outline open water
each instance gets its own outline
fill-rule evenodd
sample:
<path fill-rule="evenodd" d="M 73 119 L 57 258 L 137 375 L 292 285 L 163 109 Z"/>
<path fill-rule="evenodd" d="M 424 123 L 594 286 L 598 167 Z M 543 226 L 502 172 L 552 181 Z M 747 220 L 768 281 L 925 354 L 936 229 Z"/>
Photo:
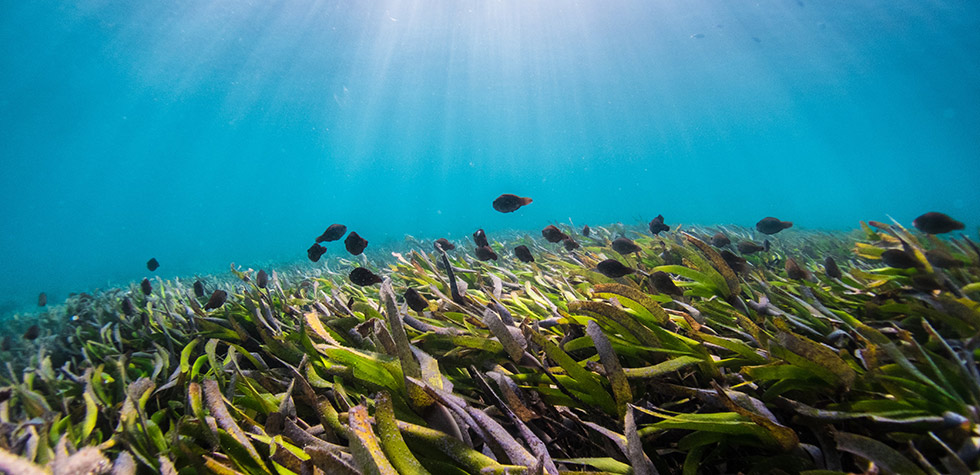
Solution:
<path fill-rule="evenodd" d="M 305 261 L 307 247 L 331 222 L 343 223 L 369 240 L 368 255 L 411 234 L 420 238 L 469 236 L 475 229 L 537 231 L 549 223 L 601 224 L 646 222 L 661 213 L 668 223 L 753 225 L 763 216 L 776 216 L 810 229 L 852 229 L 860 220 L 893 218 L 905 225 L 925 211 L 942 211 L 964 222 L 975 238 L 980 209 L 980 2 L 949 0 L 694 0 L 190 1 L 0 0 L 0 315 L 32 308 L 43 290 L 55 304 L 71 293 L 120 285 L 154 274 L 164 278 L 226 271 L 231 261 L 248 267 Z M 534 203 L 512 214 L 498 214 L 489 203 L 503 192 L 533 197 Z M 153 256 L 162 264 L 153 274 L 144 265 Z M 344 253 L 341 243 L 332 243 L 329 254 Z"/>

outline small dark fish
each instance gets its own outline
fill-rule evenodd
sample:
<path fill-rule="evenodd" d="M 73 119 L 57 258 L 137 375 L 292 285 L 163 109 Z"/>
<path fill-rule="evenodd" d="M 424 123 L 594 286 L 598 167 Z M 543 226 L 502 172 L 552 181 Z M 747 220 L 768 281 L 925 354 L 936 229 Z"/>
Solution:
<path fill-rule="evenodd" d="M 146 278 L 144 278 L 141 282 L 141 289 L 144 295 L 145 295 L 149 296 L 152 292 L 152 287 L 150 281 Z"/>
<path fill-rule="evenodd" d="M 10 387 L 5 387 L 7 388 L 0 389 L 0 404 L 9 400 L 12 394 L 12 388 Z M 6 342 L 7 338 L 5 338 Z"/>
<path fill-rule="evenodd" d="M 435 241 L 434 245 L 438 251 L 440 247 L 441 249 L 447 251 L 453 250 L 457 247 L 448 240 L 449 239 L 444 238 L 440 238 Z"/>
<path fill-rule="evenodd" d="M 954 230 L 961 230 L 965 227 L 963 223 L 956 220 L 945 214 L 937 212 L 928 212 L 918 217 L 913 221 L 913 225 L 922 232 L 929 234 L 941 234 L 950 232 Z"/>
<path fill-rule="evenodd" d="M 732 270 L 737 273 L 746 273 L 749 269 L 747 260 L 737 255 L 726 249 L 725 249 L 720 252 L 721 256 Z"/>
<path fill-rule="evenodd" d="M 913 256 L 903 250 L 895 249 L 890 249 L 883 252 L 880 257 L 883 262 L 890 267 L 897 268 L 908 268 L 919 267 L 920 265 L 919 261 Z"/>
<path fill-rule="evenodd" d="M 404 292 L 404 297 L 410 309 L 419 313 L 429 307 L 429 302 L 415 289 L 410 287 Z"/>
<path fill-rule="evenodd" d="M 268 274 L 264 270 L 260 270 L 256 276 L 256 283 L 259 288 L 265 288 L 268 284 Z"/>
<path fill-rule="evenodd" d="M 159 268 L 159 263 L 155 258 L 151 258 L 146 264 L 148 270 L 152 272 Z"/>
<path fill-rule="evenodd" d="M 360 236 L 355 232 L 351 232 L 344 241 L 347 251 L 353 255 L 360 255 L 368 245 L 368 241 Z"/>
<path fill-rule="evenodd" d="M 32 341 L 36 339 L 40 336 L 40 330 L 39 326 L 35 324 L 28 328 L 28 329 L 23 335 L 23 339 Z"/>
<path fill-rule="evenodd" d="M 123 297 L 121 304 L 121 308 L 124 314 L 129 317 L 133 317 L 136 313 L 136 309 L 132 301 L 129 297 Z"/>
<path fill-rule="evenodd" d="M 498 256 L 489 246 L 485 245 L 484 246 L 480 246 L 475 249 L 475 254 L 478 259 L 482 261 L 497 260 Z"/>
<path fill-rule="evenodd" d="M 526 197 L 522 197 L 511 194 L 503 194 L 493 201 L 492 205 L 494 209 L 502 213 L 508 213 L 513 212 L 522 207 L 532 203 L 533 199 Z"/>
<path fill-rule="evenodd" d="M 520 245 L 514 248 L 514 252 L 517 258 L 521 261 L 527 263 L 534 262 L 534 258 L 527 246 L 523 245 Z"/>
<path fill-rule="evenodd" d="M 754 36 L 750 38 L 757 43 L 761 43 L 762 40 L 759 38 Z"/>
<path fill-rule="evenodd" d="M 542 236 L 549 242 L 553 243 L 557 243 L 568 237 L 565 233 L 563 233 L 560 229 L 553 225 L 549 225 L 542 230 Z"/>
<path fill-rule="evenodd" d="M 649 222 L 649 230 L 653 235 L 657 235 L 661 232 L 665 232 L 670 230 L 670 226 L 664 224 L 664 219 L 662 215 L 659 215 Z"/>
<path fill-rule="evenodd" d="M 607 277 L 612 278 L 618 278 L 637 272 L 633 269 L 626 266 L 617 260 L 613 259 L 606 259 L 606 260 L 599 262 L 596 267 L 597 271 Z"/>
<path fill-rule="evenodd" d="M 46 293 L 42 292 L 41 292 L 38 297 L 38 307 L 42 307 L 46 306 L 47 302 L 47 297 Z"/>
<path fill-rule="evenodd" d="M 213 292 L 209 299 L 204 306 L 204 310 L 209 310 L 216 309 L 220 307 L 226 302 L 227 298 L 227 292 L 223 290 L 218 289 Z"/>
<path fill-rule="evenodd" d="M 772 217 L 765 217 L 756 224 L 756 229 L 760 232 L 771 235 L 792 227 L 793 223 L 786 221 L 780 221 L 779 219 Z"/>
<path fill-rule="evenodd" d="M 616 238 L 612 243 L 612 249 L 621 254 L 628 254 L 641 251 L 643 249 L 633 241 L 629 239 L 624 237 Z"/>
<path fill-rule="evenodd" d="M 193 285 L 193 289 L 196 296 L 199 298 L 203 297 L 205 294 L 205 290 L 203 281 L 199 280 L 197 280 Z"/>
<path fill-rule="evenodd" d="M 683 290 L 678 287 L 667 273 L 662 271 L 658 271 L 650 274 L 650 280 L 656 290 L 663 294 L 678 296 L 683 296 Z"/>
<path fill-rule="evenodd" d="M 765 239 L 763 243 L 763 249 L 765 252 L 769 252 L 771 247 L 771 244 L 769 240 L 767 239 Z"/>
<path fill-rule="evenodd" d="M 957 259 L 947 252 L 939 249 L 931 249 L 925 253 L 927 260 L 934 266 L 947 269 L 952 268 L 956 268 L 964 266 L 964 262 Z"/>
<path fill-rule="evenodd" d="M 806 280 L 809 276 L 809 272 L 803 268 L 792 258 L 788 258 L 785 263 L 785 270 L 787 275 L 790 279 L 799 280 Z"/>
<path fill-rule="evenodd" d="M 9 335 L 5 335 L 1 341 L 0 339 L 0 351 L 8 351 L 11 349 L 12 345 L 12 339 Z"/>
<path fill-rule="evenodd" d="M 381 283 L 383 279 L 368 269 L 362 267 L 358 267 L 349 272 L 349 278 L 352 283 L 361 286 L 366 286 Z"/>
<path fill-rule="evenodd" d="M 338 224 L 331 224 L 320 236 L 316 238 L 315 243 L 330 242 L 338 240 L 346 233 L 347 229 L 346 225 Z"/>
<path fill-rule="evenodd" d="M 473 237 L 476 247 L 480 247 L 489 246 L 489 244 L 485 233 L 483 229 L 479 229 L 473 233 Z"/>
<path fill-rule="evenodd" d="M 561 241 L 563 245 L 566 250 L 571 251 L 577 249 L 581 247 L 579 243 L 570 237 L 566 235 L 566 237 Z"/>
<path fill-rule="evenodd" d="M 712 236 L 710 240 L 711 244 L 719 248 L 727 246 L 731 243 L 730 239 L 726 235 L 721 232 L 718 232 Z"/>
<path fill-rule="evenodd" d="M 582 229 L 582 235 L 586 237 L 587 237 L 590 235 L 591 231 L 590 227 L 587 225 L 585 225 Z"/>
<path fill-rule="evenodd" d="M 326 252 L 326 248 L 320 244 L 314 243 L 307 251 L 309 259 L 314 262 L 318 262 L 322 255 Z"/>
<path fill-rule="evenodd" d="M 827 276 L 832 278 L 839 279 L 842 277 L 842 273 L 835 260 L 830 256 L 825 258 L 824 264 L 825 272 Z"/>
<path fill-rule="evenodd" d="M 762 246 L 754 242 L 750 241 L 740 241 L 737 245 L 738 251 L 743 254 L 751 254 L 765 250 L 764 246 Z"/>
<path fill-rule="evenodd" d="M 932 276 L 923 274 L 916 274 L 911 277 L 912 285 L 915 288 L 922 291 L 931 292 L 941 290 L 943 289 L 942 285 Z"/>

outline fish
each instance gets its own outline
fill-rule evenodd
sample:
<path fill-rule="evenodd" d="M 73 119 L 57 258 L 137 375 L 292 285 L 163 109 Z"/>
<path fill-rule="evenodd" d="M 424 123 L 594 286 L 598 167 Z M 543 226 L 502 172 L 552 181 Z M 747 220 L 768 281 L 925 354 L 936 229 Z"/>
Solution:
<path fill-rule="evenodd" d="M 613 250 L 623 255 L 638 252 L 643 249 L 633 241 L 625 237 L 621 237 L 614 240 L 611 246 Z"/>
<path fill-rule="evenodd" d="M 485 245 L 484 246 L 480 246 L 475 249 L 475 254 L 478 259 L 482 261 L 497 260 L 498 256 L 489 246 Z"/>
<path fill-rule="evenodd" d="M 23 335 L 23 339 L 32 341 L 36 339 L 40 336 L 40 327 L 36 324 L 34 324 L 26 330 L 26 331 Z"/>
<path fill-rule="evenodd" d="M 956 268 L 965 266 L 964 262 L 957 259 L 947 252 L 939 249 L 933 249 L 926 251 L 925 255 L 928 261 L 933 265 L 937 267 L 949 269 L 950 268 Z"/>
<path fill-rule="evenodd" d="M 754 242 L 750 241 L 740 241 L 736 246 L 739 252 L 743 254 L 752 254 L 765 250 L 764 246 L 762 246 Z"/>
<path fill-rule="evenodd" d="M 457 247 L 448 240 L 449 239 L 443 238 L 439 238 L 433 243 L 437 251 L 441 248 L 443 250 L 448 251 L 453 250 Z"/>
<path fill-rule="evenodd" d="M 227 298 L 227 292 L 223 290 L 217 289 L 212 294 L 209 299 L 204 306 L 204 310 L 209 310 L 216 309 L 220 307 L 226 302 Z"/>
<path fill-rule="evenodd" d="M 679 288 L 668 274 L 662 271 L 658 271 L 650 274 L 649 278 L 654 288 L 659 292 L 663 294 L 678 296 L 683 296 L 683 290 Z"/>
<path fill-rule="evenodd" d="M 923 232 L 929 234 L 941 234 L 950 232 L 956 230 L 963 230 L 965 227 L 963 223 L 954 219 L 947 215 L 939 212 L 928 212 L 916 218 L 913 222 L 914 227 Z"/>
<path fill-rule="evenodd" d="M 152 287 L 150 281 L 146 278 L 144 278 L 141 282 L 141 289 L 144 295 L 145 295 L 149 296 L 152 292 Z"/>
<path fill-rule="evenodd" d="M 12 394 L 13 390 L 11 387 L 6 387 L 0 390 L 0 405 L 8 400 L 9 400 Z M 9 337 L 5 337 L 4 340 L 6 343 L 9 339 Z M 5 347 L 4 351 L 8 350 Z"/>
<path fill-rule="evenodd" d="M 581 247 L 579 243 L 570 237 L 566 235 L 566 237 L 561 241 L 563 245 L 566 250 L 571 251 L 577 249 Z"/>
<path fill-rule="evenodd" d="M 154 258 L 149 259 L 146 264 L 148 270 L 152 272 L 159 268 L 159 262 Z"/>
<path fill-rule="evenodd" d="M 358 267 L 349 272 L 349 278 L 352 283 L 361 286 L 366 286 L 380 283 L 384 280 L 367 268 Z"/>
<path fill-rule="evenodd" d="M 1 341 L 0 339 L 0 351 L 8 351 L 11 349 L 12 345 L 12 339 L 10 335 L 5 335 Z"/>
<path fill-rule="evenodd" d="M 732 242 L 725 234 L 721 232 L 717 232 L 711 237 L 710 241 L 712 245 L 719 248 L 727 246 Z"/>
<path fill-rule="evenodd" d="M 726 264 L 736 273 L 746 273 L 749 269 L 747 260 L 737 255 L 726 249 L 720 251 L 721 257 L 725 260 Z"/>
<path fill-rule="evenodd" d="M 549 242 L 553 243 L 557 243 L 568 237 L 567 235 L 554 225 L 549 225 L 543 229 L 541 233 L 544 238 Z"/>
<path fill-rule="evenodd" d="M 344 241 L 346 250 L 353 255 L 360 255 L 368 245 L 368 241 L 355 232 L 351 232 Z"/>
<path fill-rule="evenodd" d="M 897 268 L 911 268 L 920 266 L 920 262 L 914 257 L 905 251 L 898 249 L 890 249 L 883 252 L 880 257 L 883 262 L 890 267 Z"/>
<path fill-rule="evenodd" d="M 319 244 L 315 243 L 307 250 L 308 258 L 314 262 L 318 262 L 322 255 L 326 252 L 326 248 Z"/>
<path fill-rule="evenodd" d="M 136 308 L 132 301 L 129 297 L 124 297 L 121 302 L 121 308 L 125 316 L 131 317 L 135 316 L 136 312 Z"/>
<path fill-rule="evenodd" d="M 706 36 L 702 33 L 697 33 L 690 36 L 693 39 L 702 39 Z"/>
<path fill-rule="evenodd" d="M 409 287 L 404 294 L 404 298 L 410 309 L 419 313 L 429 307 L 429 303 L 416 289 Z"/>
<path fill-rule="evenodd" d="M 476 247 L 480 247 L 489 246 L 489 244 L 485 233 L 483 229 L 479 229 L 472 234 Z"/>
<path fill-rule="evenodd" d="M 582 229 L 581 233 L 582 233 L 583 236 L 588 237 L 590 236 L 591 230 L 589 226 L 587 225 L 585 225 Z"/>
<path fill-rule="evenodd" d="M 607 277 L 612 278 L 618 278 L 637 272 L 633 269 L 626 266 L 617 260 L 613 259 L 607 259 L 598 263 L 596 267 L 597 271 Z"/>
<path fill-rule="evenodd" d="M 835 260 L 831 256 L 827 256 L 824 261 L 824 266 L 825 272 L 827 276 L 833 278 L 838 279 L 842 278 L 842 273 Z"/>
<path fill-rule="evenodd" d="M 514 254 L 520 261 L 525 263 L 534 262 L 534 258 L 529 249 L 526 245 L 520 245 L 514 248 Z"/>
<path fill-rule="evenodd" d="M 260 270 L 256 276 L 256 283 L 259 288 L 265 288 L 268 284 L 268 274 L 264 270 Z"/>
<path fill-rule="evenodd" d="M 775 234 L 785 229 L 792 227 L 794 223 L 787 221 L 780 221 L 779 219 L 772 217 L 766 217 L 756 223 L 756 230 L 762 233 L 770 235 Z"/>
<path fill-rule="evenodd" d="M 670 226 L 664 224 L 664 219 L 662 214 L 657 216 L 650 221 L 649 226 L 649 230 L 653 235 L 657 235 L 661 232 L 665 232 L 670 230 Z"/>
<path fill-rule="evenodd" d="M 316 238 L 315 243 L 330 242 L 338 240 L 346 233 L 347 229 L 346 225 L 334 223 L 330 225 L 320 236 Z"/>
<path fill-rule="evenodd" d="M 930 292 L 942 290 L 943 286 L 932 276 L 924 274 L 918 274 L 911 276 L 911 281 L 912 287 L 922 291 Z"/>
<path fill-rule="evenodd" d="M 533 200 L 527 197 L 522 197 L 511 194 L 502 194 L 493 201 L 492 205 L 494 209 L 502 213 L 508 213 L 513 212 L 524 206 L 529 205 Z"/>
<path fill-rule="evenodd" d="M 193 285 L 193 289 L 196 296 L 199 298 L 203 297 L 205 294 L 205 290 L 203 281 L 199 280 L 197 280 Z"/>
<path fill-rule="evenodd" d="M 769 239 L 765 239 L 763 243 L 763 249 L 765 252 L 769 252 L 771 247 L 771 243 L 770 243 Z"/>
<path fill-rule="evenodd" d="M 47 296 L 45 292 L 41 292 L 38 297 L 38 307 L 42 307 L 46 306 L 47 302 Z"/>
<path fill-rule="evenodd" d="M 784 267 L 788 277 L 795 280 L 804 280 L 809 278 L 809 272 L 803 268 L 792 258 L 788 258 L 785 263 Z"/>

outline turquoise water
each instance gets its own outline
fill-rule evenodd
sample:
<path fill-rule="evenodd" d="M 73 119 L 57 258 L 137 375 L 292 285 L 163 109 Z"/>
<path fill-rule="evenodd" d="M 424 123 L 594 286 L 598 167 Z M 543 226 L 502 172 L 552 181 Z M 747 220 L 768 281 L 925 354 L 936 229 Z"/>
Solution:
<path fill-rule="evenodd" d="M 552 222 L 591 224 L 645 222 L 661 212 L 669 223 L 753 225 L 761 216 L 778 216 L 804 228 L 851 229 L 861 220 L 893 218 L 906 225 L 924 211 L 941 210 L 966 223 L 973 237 L 980 219 L 980 3 L 969 1 L 556 1 L 258 1 L 0 1 L 0 313 L 32 307 L 42 290 L 56 303 L 72 293 L 147 277 L 146 260 L 158 258 L 161 278 L 225 271 L 231 261 L 248 267 L 305 259 L 306 249 L 328 224 L 340 221 L 372 242 L 367 255 L 405 237 L 466 237 L 477 228 L 538 230 Z M 501 192 L 533 197 L 535 203 L 512 214 L 497 214 L 489 204 Z M 342 254 L 342 244 L 332 243 L 329 253 Z"/>

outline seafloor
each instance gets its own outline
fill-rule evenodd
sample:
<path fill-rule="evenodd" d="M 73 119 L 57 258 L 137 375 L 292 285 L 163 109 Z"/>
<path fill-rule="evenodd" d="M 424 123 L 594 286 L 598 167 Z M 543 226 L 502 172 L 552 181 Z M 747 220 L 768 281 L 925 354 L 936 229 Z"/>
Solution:
<path fill-rule="evenodd" d="M 478 261 L 470 240 L 443 254 L 429 242 L 411 242 L 385 262 L 326 258 L 315 267 L 232 270 L 225 279 L 208 278 L 196 292 L 192 281 L 155 281 L 71 298 L 39 314 L 9 319 L 3 327 L 0 385 L 0 471 L 15 473 L 418 474 L 555 473 L 968 473 L 980 469 L 980 372 L 975 361 L 980 343 L 980 258 L 976 245 L 961 233 L 939 238 L 894 224 L 863 225 L 852 233 L 786 230 L 768 237 L 740 227 L 693 227 L 658 233 L 619 225 L 592 228 L 589 236 L 563 226 L 572 243 L 549 243 L 537 235 L 489 236 L 496 260 Z M 525 244 L 535 261 L 521 262 L 511 249 Z M 623 235 L 640 247 L 632 253 L 626 241 L 612 242 Z"/>

